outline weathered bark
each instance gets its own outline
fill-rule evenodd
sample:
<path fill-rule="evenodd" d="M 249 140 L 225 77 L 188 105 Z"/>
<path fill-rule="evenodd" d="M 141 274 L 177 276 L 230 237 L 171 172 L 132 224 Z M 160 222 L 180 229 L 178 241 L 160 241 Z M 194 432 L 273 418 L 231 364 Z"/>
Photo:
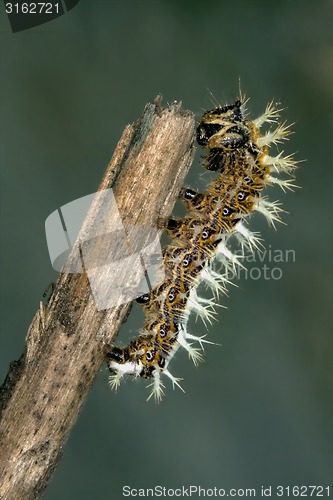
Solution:
<path fill-rule="evenodd" d="M 27 335 L 25 351 L 20 360 L 12 363 L 9 372 L 0 392 L 1 402 L 0 445 L 1 460 L 0 473 L 0 499 L 22 499 L 26 500 L 40 498 L 62 454 L 64 444 L 86 398 L 89 390 L 104 360 L 106 346 L 111 343 L 128 311 L 129 305 L 120 304 L 110 309 L 97 311 L 86 274 L 71 274 L 61 273 L 48 303 L 40 307 L 33 319 Z M 165 108 L 160 108 L 160 97 L 147 105 L 141 118 L 135 123 L 126 127 L 100 185 L 99 190 L 113 188 L 118 208 L 124 225 L 141 225 L 151 227 L 161 227 L 160 221 L 169 215 L 193 157 L 194 118 L 192 113 L 183 110 L 179 104 L 175 103 Z M 81 229 L 80 236 L 87 234 L 99 215 L 99 202 L 94 202 Z M 95 250 L 97 260 L 103 257 L 104 247 L 97 242 Z M 106 214 L 108 226 L 112 232 L 114 214 Z"/>

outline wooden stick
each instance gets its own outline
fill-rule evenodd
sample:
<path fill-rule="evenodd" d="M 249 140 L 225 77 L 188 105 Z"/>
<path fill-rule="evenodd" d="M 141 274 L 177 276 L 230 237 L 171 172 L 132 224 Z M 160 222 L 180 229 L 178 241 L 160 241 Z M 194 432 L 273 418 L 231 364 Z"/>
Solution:
<path fill-rule="evenodd" d="M 27 500 L 41 497 L 55 468 L 61 457 L 64 444 L 86 398 L 89 390 L 104 360 L 106 345 L 110 344 L 125 318 L 130 305 L 120 303 L 111 309 L 97 310 L 86 273 L 76 274 L 61 273 L 47 306 L 41 304 L 33 319 L 27 335 L 25 351 L 20 360 L 11 363 L 8 375 L 0 391 L 1 410 L 0 433 L 0 499 L 23 499 Z M 154 102 L 146 105 L 142 117 L 132 125 L 126 126 L 98 190 L 112 187 L 124 226 L 129 225 L 155 227 L 169 215 L 193 159 L 194 119 L 193 114 L 182 109 L 178 102 L 162 109 L 159 96 Z M 100 215 L 100 204 L 95 200 L 81 229 L 79 237 L 89 232 Z M 102 259 L 105 251 L 102 245 L 96 244 L 94 251 L 98 259 Z M 114 222 L 114 214 L 107 214 L 111 232 Z M 74 247 L 69 262 L 77 249 L 78 242 Z"/>

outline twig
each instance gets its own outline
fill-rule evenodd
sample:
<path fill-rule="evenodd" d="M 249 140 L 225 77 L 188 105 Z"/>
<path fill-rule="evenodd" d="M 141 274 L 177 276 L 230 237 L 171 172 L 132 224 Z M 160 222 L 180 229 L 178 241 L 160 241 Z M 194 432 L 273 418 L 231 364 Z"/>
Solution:
<path fill-rule="evenodd" d="M 1 405 L 0 440 L 1 459 L 0 474 L 0 499 L 35 499 L 41 497 L 55 468 L 61 457 L 64 444 L 84 402 L 96 375 L 102 366 L 105 354 L 105 345 L 111 343 L 127 313 L 130 305 L 118 305 L 110 309 L 98 311 L 94 302 L 86 273 L 74 274 L 61 273 L 47 305 L 42 304 L 33 319 L 27 335 L 25 351 L 20 360 L 12 362 L 6 379 L 0 391 Z M 193 144 L 194 118 L 192 113 L 183 110 L 178 102 L 163 109 L 160 105 L 161 97 L 152 103 L 147 104 L 141 118 L 135 123 L 126 127 L 100 185 L 100 190 L 112 187 L 124 226 L 131 224 L 158 227 L 158 221 L 168 216 L 193 158 Z M 85 234 L 94 224 L 99 214 L 99 205 L 94 201 L 79 235 Z M 95 250 L 97 258 L 103 257 L 104 248 L 97 244 Z M 111 232 L 114 214 L 108 214 Z"/>

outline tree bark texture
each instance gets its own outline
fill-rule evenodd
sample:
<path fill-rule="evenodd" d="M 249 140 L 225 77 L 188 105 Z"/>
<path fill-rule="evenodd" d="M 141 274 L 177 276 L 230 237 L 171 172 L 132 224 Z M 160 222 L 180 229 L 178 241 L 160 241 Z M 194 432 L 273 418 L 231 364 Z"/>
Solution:
<path fill-rule="evenodd" d="M 61 457 L 66 440 L 84 402 L 95 377 L 104 361 L 106 349 L 118 331 L 128 312 L 130 305 L 121 303 L 107 310 L 97 310 L 86 273 L 69 273 L 61 272 L 47 305 L 41 304 L 32 321 L 26 339 L 25 351 L 19 360 L 12 362 L 6 379 L 0 391 L 1 414 L 0 429 L 0 498 L 4 500 L 29 500 L 41 497 L 55 468 Z M 182 109 L 180 103 L 174 103 L 162 109 L 160 96 L 154 102 L 146 105 L 142 117 L 135 123 L 126 127 L 98 189 L 104 190 L 112 187 L 123 225 L 158 227 L 162 233 L 162 221 L 168 217 L 193 159 L 194 147 L 194 118 L 192 113 Z M 99 215 L 100 206 L 96 197 L 89 211 L 79 235 L 87 234 Z M 97 242 L 94 250 L 97 258 L 103 258 L 104 248 Z M 111 232 L 115 223 L 113 213 L 108 213 L 106 222 Z M 69 258 L 72 259 L 76 244 Z"/>

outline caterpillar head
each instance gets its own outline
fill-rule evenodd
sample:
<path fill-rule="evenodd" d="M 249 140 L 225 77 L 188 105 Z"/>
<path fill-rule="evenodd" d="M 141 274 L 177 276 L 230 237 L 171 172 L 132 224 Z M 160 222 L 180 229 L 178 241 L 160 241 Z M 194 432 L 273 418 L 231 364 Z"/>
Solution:
<path fill-rule="evenodd" d="M 238 99 L 235 104 L 216 108 L 205 113 L 202 118 L 197 128 L 197 140 L 198 144 L 208 149 L 218 149 L 226 152 L 231 152 L 236 149 L 243 146 L 249 141 L 250 135 L 250 131 L 243 117 L 242 102 Z"/>

